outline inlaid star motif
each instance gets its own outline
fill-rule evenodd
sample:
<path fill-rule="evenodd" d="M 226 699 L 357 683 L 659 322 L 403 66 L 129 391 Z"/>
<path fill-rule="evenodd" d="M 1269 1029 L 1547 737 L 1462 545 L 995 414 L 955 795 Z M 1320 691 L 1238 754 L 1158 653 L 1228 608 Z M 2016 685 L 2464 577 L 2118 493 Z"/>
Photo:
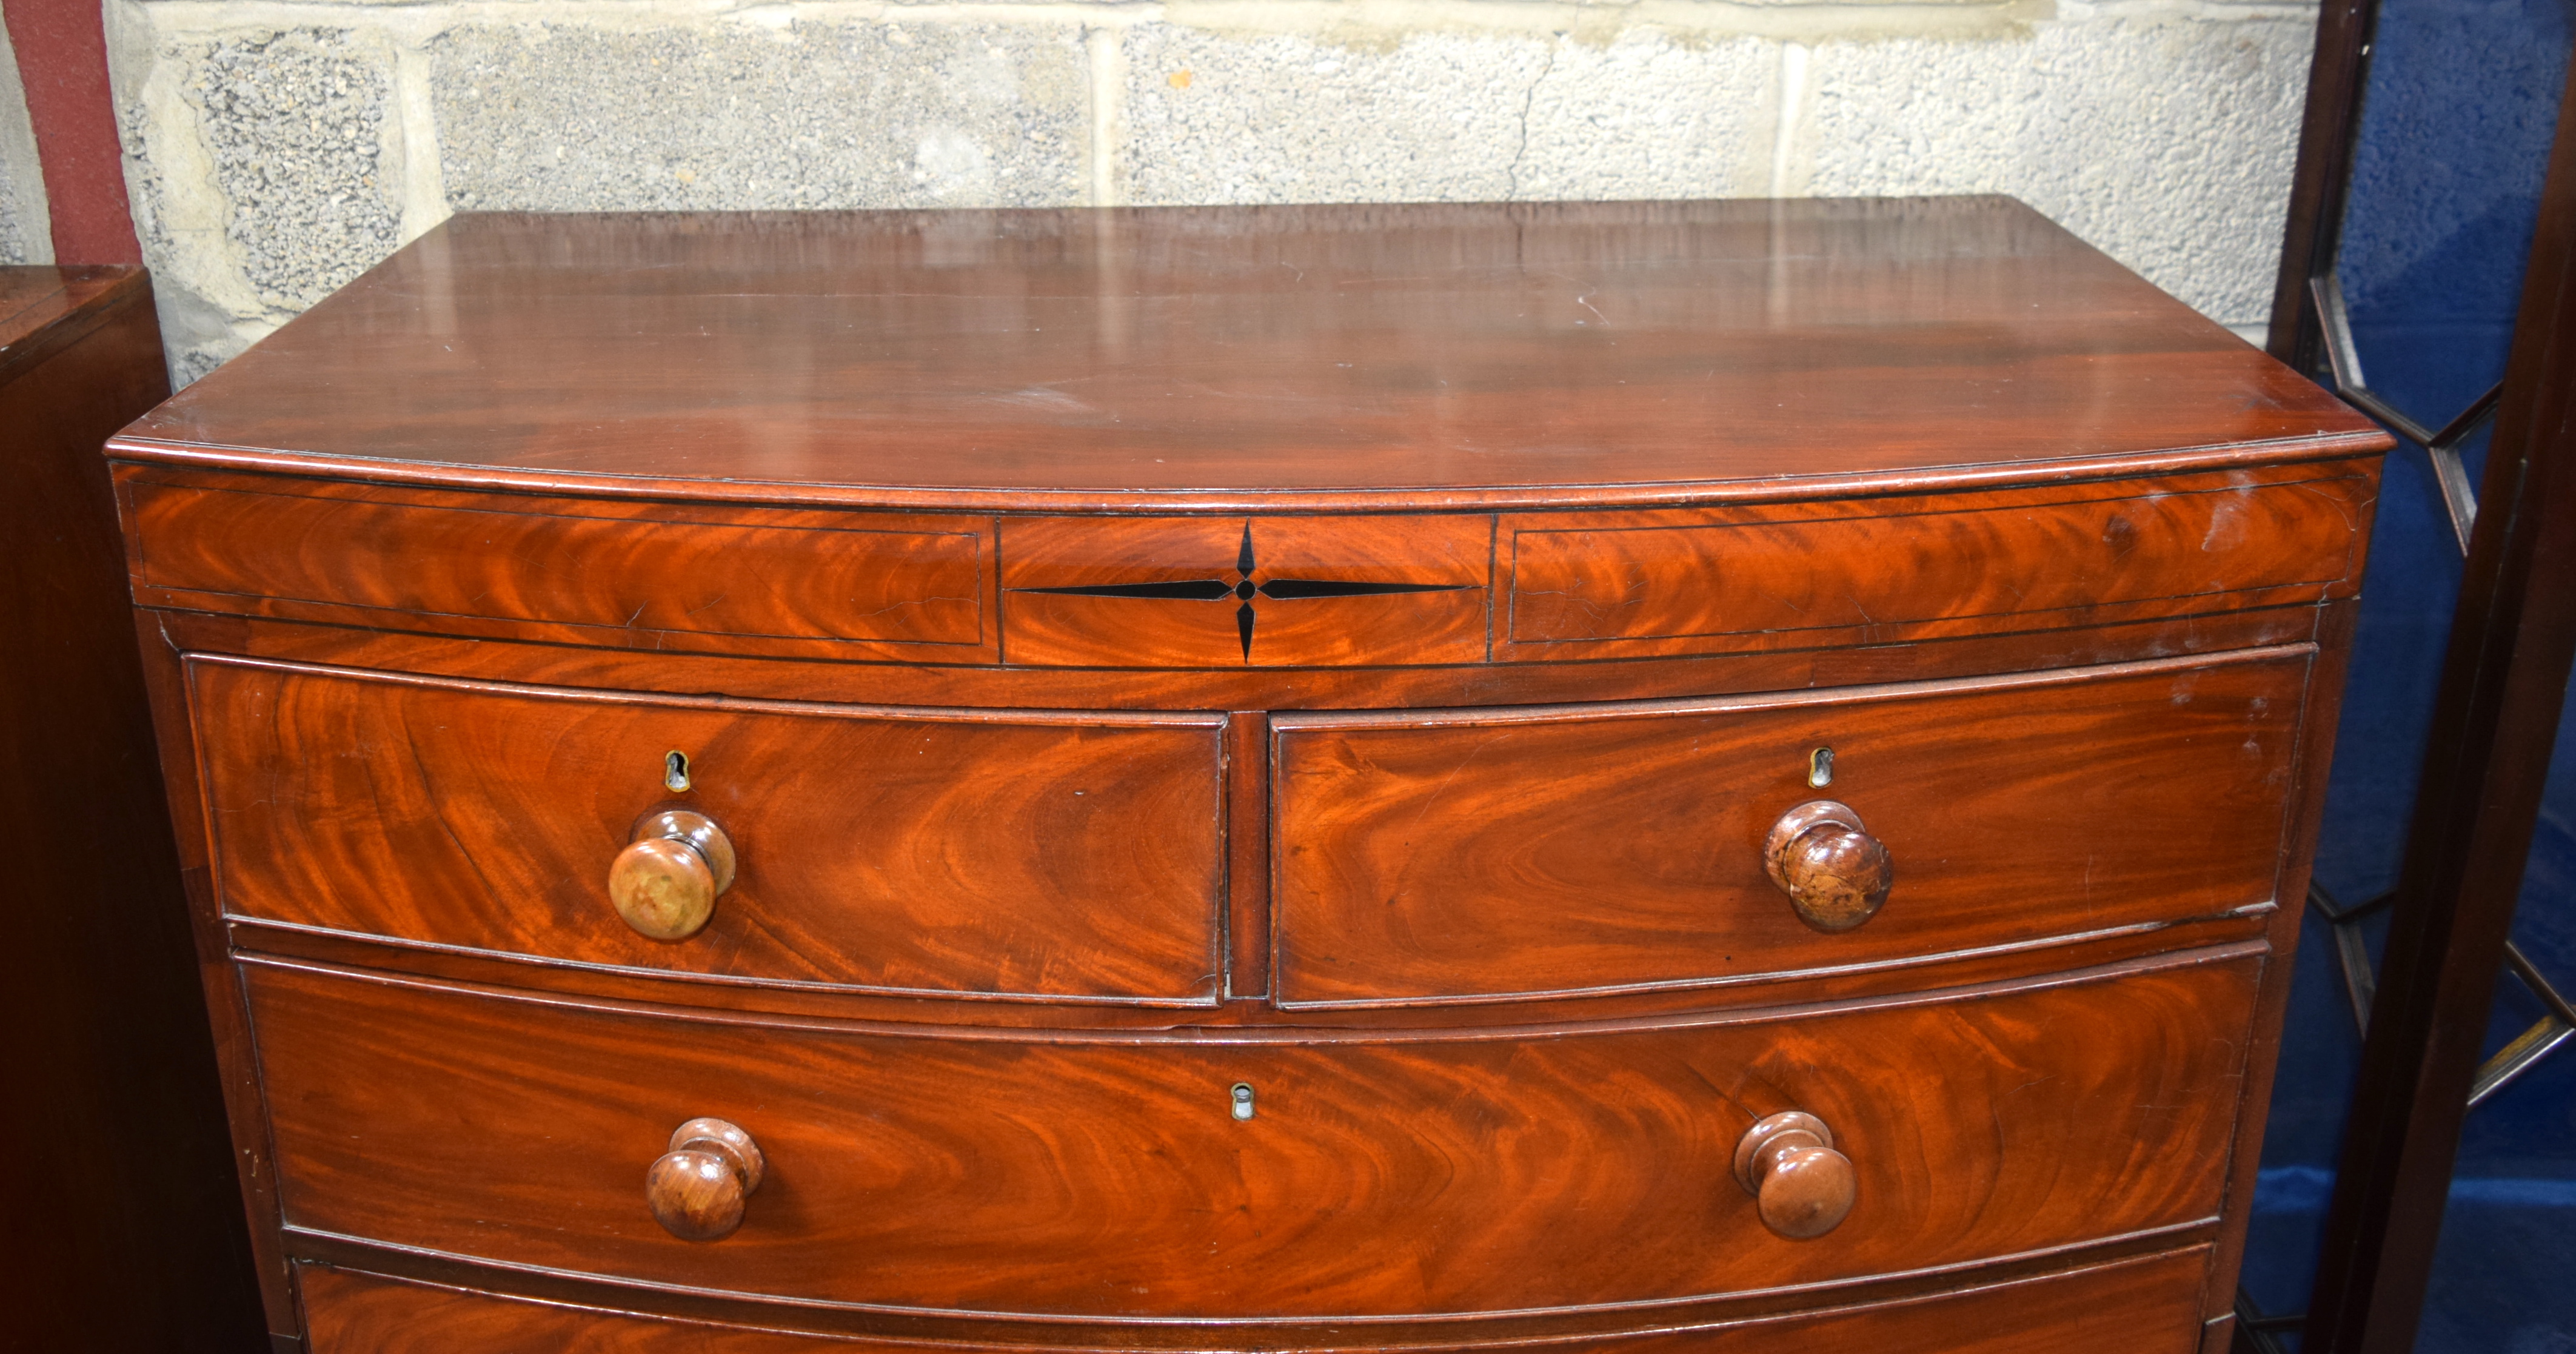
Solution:
<path fill-rule="evenodd" d="M 1438 592 L 1462 590 L 1476 585 L 1271 578 L 1255 581 L 1258 569 L 1251 522 L 1246 522 L 1231 580 L 1220 577 L 1177 581 L 1011 589 L 1019 592 L 1113 598 L 1200 601 L 1237 600 L 1235 616 L 1245 663 L 1250 660 L 1259 613 L 1256 604 L 1263 600 L 1280 602 L 1344 597 Z"/>

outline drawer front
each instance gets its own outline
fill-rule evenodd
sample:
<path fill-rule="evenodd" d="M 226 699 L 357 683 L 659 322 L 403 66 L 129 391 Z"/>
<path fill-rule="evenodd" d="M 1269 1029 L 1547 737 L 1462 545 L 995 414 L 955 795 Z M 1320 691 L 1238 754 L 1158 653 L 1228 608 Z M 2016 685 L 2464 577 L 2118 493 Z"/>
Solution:
<path fill-rule="evenodd" d="M 1505 515 L 1497 547 L 1505 594 L 1494 656 L 1503 662 L 1617 658 L 1884 643 L 2185 615 L 2352 595 L 2377 487 L 2375 464 L 2344 462 L 2035 489 L 1694 510 Z"/>
<path fill-rule="evenodd" d="M 145 604 L 456 635 L 493 635 L 605 647 L 838 658 L 893 657 L 945 663 L 993 662 L 997 628 L 989 617 L 993 526 L 989 517 L 728 508 L 349 486 L 256 477 L 230 481 L 126 468 L 122 487 L 135 598 Z"/>
<path fill-rule="evenodd" d="M 1905 1300 L 1678 1326 L 1665 1320 L 1656 1333 L 1551 1340 L 1543 1347 L 1569 1354 L 1770 1354 L 1778 1349 L 1868 1350 L 1875 1354 L 2061 1354 L 2069 1350 L 2118 1350 L 2126 1354 L 2195 1354 L 2202 1334 L 2198 1304 L 2210 1248 L 2200 1246 L 2033 1278 L 2000 1282 L 1969 1281 L 1956 1291 Z M 908 1341 L 841 1338 L 643 1316 L 511 1299 L 308 1265 L 298 1271 L 312 1354 L 661 1354 L 911 1354 L 923 1346 Z M 1229 1348 L 1378 1349 L 1357 1332 L 1271 1344 L 1236 1326 L 1220 1336 Z M 1530 1348 L 1525 1340 L 1454 1331 L 1439 1348 Z M 1032 1346 L 948 1345 L 941 1348 L 1029 1351 Z"/>
<path fill-rule="evenodd" d="M 1003 560 L 1004 658 L 1018 665 L 1114 667 L 1253 667 L 1480 663 L 1486 659 L 1493 520 L 1489 515 L 1232 518 L 1041 518 L 1005 520 Z"/>
<path fill-rule="evenodd" d="M 1196 1004 L 1216 1000 L 1223 766 L 1221 717 L 897 711 L 663 698 L 465 683 L 199 658 L 189 662 L 190 695 L 222 904 L 229 917 L 517 956 L 729 980 L 909 991 Z M 704 813 L 731 838 L 739 871 L 703 929 L 683 940 L 651 939 L 628 926 L 609 901 L 608 873 L 643 815 L 672 804 Z M 687 758 L 688 789 L 670 789 L 671 752 Z"/>
<path fill-rule="evenodd" d="M 414 632 L 659 651 L 1077 668 L 1336 667 L 1585 661 L 1879 644 L 2159 619 L 2351 596 L 2375 494 L 2375 466 L 2366 460 L 2043 488 L 1665 510 L 1202 517 L 992 516 L 746 507 L 482 493 L 126 466 L 118 471 L 133 593 L 145 605 Z"/>
<path fill-rule="evenodd" d="M 1287 1007 L 1428 1002 L 1716 984 L 1792 973 L 1909 963 L 1996 946 L 2036 946 L 2262 905 L 2272 898 L 2310 650 L 2304 647 L 1976 682 L 1711 701 L 1382 715 L 1287 714 L 1275 718 L 1275 995 Z M 1893 885 L 1880 912 L 1854 930 L 1827 935 L 1805 923 L 1769 874 L 1765 841 L 1789 810 L 1820 799 L 1844 803 L 1893 859 Z M 1819 748 L 1833 749 L 1829 783 L 1816 785 Z"/>
<path fill-rule="evenodd" d="M 836 1028 L 643 1013 L 250 962 L 246 977 L 286 1224 L 295 1229 L 653 1284 L 889 1308 L 1099 1318 L 1302 1318 L 1552 1309 L 1745 1292 L 1982 1261 L 2114 1236 L 2214 1224 L 2260 959 L 2245 945 L 2054 985 L 1762 1017 L 1494 1036 L 1445 1035 L 942 1036 L 921 1027 Z M 1731 1172 L 1736 1144 L 1757 1117 L 1792 1108 L 1821 1117 L 1857 1174 L 1857 1201 L 1838 1229 L 1802 1242 L 1772 1234 Z M 731 1121 L 758 1141 L 768 1167 L 737 1232 L 713 1242 L 676 1240 L 647 1211 L 644 1177 L 678 1125 L 702 1115 Z M 1236 1084 L 1253 1088 L 1253 1118 L 1231 1112 Z"/>

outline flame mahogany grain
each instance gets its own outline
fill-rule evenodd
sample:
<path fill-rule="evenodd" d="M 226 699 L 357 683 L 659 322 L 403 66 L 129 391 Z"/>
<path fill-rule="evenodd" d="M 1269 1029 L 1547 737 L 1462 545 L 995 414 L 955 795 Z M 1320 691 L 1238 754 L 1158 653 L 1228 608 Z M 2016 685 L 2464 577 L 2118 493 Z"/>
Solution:
<path fill-rule="evenodd" d="M 1275 985 L 1282 1006 L 1436 1003 L 1589 991 L 1717 984 L 1770 974 L 1878 965 L 2118 926 L 2215 915 L 2272 900 L 2310 650 L 2302 646 L 2056 674 L 1789 696 L 1485 711 L 1276 716 Z M 1856 931 L 1825 936 L 1806 924 L 1768 876 L 1764 842 L 1781 813 L 1820 795 L 1807 781 L 1812 748 L 1836 749 L 1831 795 L 1856 809 L 1898 864 L 1885 907 Z"/>
<path fill-rule="evenodd" d="M 1878 1354 L 2056 1354 L 2069 1349 L 2121 1350 L 2125 1354 L 2190 1354 L 2201 1332 L 2188 1307 L 2207 1265 L 2207 1247 L 2196 1247 L 2106 1263 L 2061 1274 L 1969 1286 L 1944 1295 L 1684 1325 L 1651 1335 L 1532 1342 L 1462 1333 L 1455 1343 L 1401 1348 L 1541 1350 L 1583 1354 L 1728 1354 L 1779 1349 L 1868 1350 Z M 560 1354 L 615 1350 L 630 1354 L 899 1354 L 951 1350 L 964 1354 L 1018 1354 L 1032 1345 L 833 1337 L 696 1321 L 643 1318 L 600 1309 L 541 1303 L 309 1264 L 297 1269 L 313 1328 L 311 1354 Z M 1319 1348 L 1351 1351 L 1388 1348 L 1355 1331 Z M 759 1312 L 758 1321 L 793 1321 L 793 1312 Z"/>
<path fill-rule="evenodd" d="M 2069 628 L 2351 596 L 2376 490 L 2367 466 L 2341 461 L 2052 488 L 1642 512 L 1131 518 L 981 517 L 595 502 L 124 467 L 133 590 L 143 604 L 430 633 L 682 653 L 1115 669 L 1516 664 L 1810 649 Z M 1180 586 L 1206 595 L 1136 596 L 1134 590 Z M 1239 571 L 1248 534 L 1255 569 Z"/>
<path fill-rule="evenodd" d="M 1204 1004 L 1216 1001 L 1221 897 L 1222 716 L 873 711 L 498 687 L 203 659 L 190 664 L 192 705 L 223 906 L 232 915 L 480 951 L 712 977 L 880 990 Z M 737 853 L 737 876 L 703 931 L 673 942 L 638 935 L 612 906 L 606 881 L 638 818 L 665 804 L 697 809 L 721 824 Z M 661 779 L 669 749 L 690 755 L 694 787 L 675 797 Z"/>
<path fill-rule="evenodd" d="M 2305 865 L 2385 437 L 2359 416 L 2015 202 L 1970 199 L 453 218 L 110 442 L 137 625 L 272 1332 L 335 1349 L 689 1347 L 768 1354 L 831 1336 L 962 1349 L 1736 1348 L 2189 1348 L 2225 1310 L 2243 1234 Z M 741 874 L 696 936 L 653 942 L 618 920 L 604 882 L 640 817 L 685 808 L 722 824 Z M 1846 802 L 1895 864 L 1885 908 L 1839 936 L 1809 929 L 1765 876 L 1762 836 L 1786 809 Z M 1827 1122 L 1856 1174 L 1850 1216 L 1811 1241 L 1766 1232 L 1728 1157 L 1754 1119 L 1795 1109 Z M 652 1220 L 644 1173 L 696 1115 L 754 1134 L 770 1172 L 731 1236 L 683 1243 Z"/>
<path fill-rule="evenodd" d="M 1493 517 L 1478 516 L 1229 518 L 1003 519 L 1006 661 L 1043 666 L 1146 667 L 1393 665 L 1481 662 L 1486 658 Z M 1254 590 L 1206 599 L 1106 597 L 1059 590 L 1205 580 Z M 1317 585 L 1419 591 L 1299 595 Z M 1248 642 L 1238 625 L 1243 608 L 1255 614 Z M 1255 568 L 1248 576 L 1237 569 L 1247 550 Z"/>
<path fill-rule="evenodd" d="M 586 686 L 686 695 L 715 691 L 742 697 L 894 705 L 1062 709 L 1370 709 L 1652 699 L 1864 685 L 2076 667 L 2305 642 L 2316 639 L 2319 607 L 2294 606 L 2106 626 L 1874 646 L 1620 661 L 1369 668 L 1066 669 L 865 663 L 792 663 L 669 652 L 647 654 L 540 644 L 495 644 L 435 636 L 167 610 L 143 613 L 163 646 L 325 665 L 439 674 L 474 680 Z"/>
<path fill-rule="evenodd" d="M 1257 940 L 1262 964 L 1267 958 L 1266 931 L 1242 919 L 1266 917 L 1254 897 L 1229 907 L 1229 925 L 1238 956 L 1231 997 L 1213 1008 L 1094 1003 L 1074 1005 L 883 993 L 790 982 L 709 983 L 684 974 L 495 955 L 230 917 L 225 925 L 238 952 L 338 966 L 378 968 L 472 984 L 530 987 L 557 994 L 747 1013 L 988 1028 L 1164 1031 L 1194 1038 L 1202 1031 L 1265 1027 L 1284 1018 L 1258 987 L 1264 968 L 1241 959 Z M 2044 939 L 2041 943 L 1896 964 L 1773 974 L 1738 984 L 1566 995 L 1554 998 L 1439 1007 L 1436 1018 L 1444 1029 L 1701 1013 L 1807 1001 L 1843 1000 L 1973 984 L 2113 963 L 2177 950 L 2263 938 L 2280 909 L 2266 905 L 2236 914 L 2170 924 L 2145 924 Z M 1299 1009 L 1291 1021 L 1328 1028 L 1415 1028 L 1427 1018 L 1418 1004 Z"/>
<path fill-rule="evenodd" d="M 2367 466 L 2344 462 L 2208 475 L 1961 495 L 1637 513 L 1505 514 L 1498 548 L 1509 594 L 1495 656 L 1505 661 L 1646 656 L 1895 641 L 2128 620 L 2230 605 L 2307 602 L 2352 595 L 2377 489 Z"/>
<path fill-rule="evenodd" d="M 319 482 L 243 477 L 220 486 L 139 476 L 127 471 L 124 483 L 135 599 L 143 604 L 624 648 L 836 657 L 912 657 L 927 661 L 994 661 L 998 631 L 989 609 L 993 524 L 990 518 L 578 503 L 455 493 L 349 496 Z"/>
<path fill-rule="evenodd" d="M 2240 945 L 2043 982 L 1802 1012 L 1478 1033 L 1273 1031 L 1226 1040 L 854 1029 L 638 1012 L 258 962 L 245 968 L 289 1226 L 462 1255 L 709 1290 L 907 1309 L 1114 1318 L 1363 1316 L 1569 1308 L 1749 1291 L 1983 1260 L 2216 1218 L 2261 950 Z M 1857 1171 L 1858 1202 L 1828 1237 L 1793 1242 L 1767 1232 L 1732 1171 L 1736 1142 L 1758 1117 L 1790 1108 L 1824 1118 Z M 741 1230 L 712 1245 L 673 1239 L 645 1211 L 637 1183 L 681 1117 L 719 1116 L 758 1138 L 768 1174 Z M 1242 1081 L 1258 1089 L 1257 1118 L 1230 1118 L 1227 1090 Z"/>

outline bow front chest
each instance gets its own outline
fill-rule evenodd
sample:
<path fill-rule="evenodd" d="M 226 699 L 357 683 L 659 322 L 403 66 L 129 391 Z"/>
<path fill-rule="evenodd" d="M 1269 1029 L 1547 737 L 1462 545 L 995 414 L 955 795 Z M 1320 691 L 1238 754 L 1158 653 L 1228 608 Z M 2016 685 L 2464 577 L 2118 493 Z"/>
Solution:
<path fill-rule="evenodd" d="M 282 1350 L 361 1351 L 1424 1350 L 2221 1350 L 2384 437 L 2340 404 L 2022 206 L 1988 199 L 453 219 L 132 427 L 109 447 L 270 1323 Z"/>

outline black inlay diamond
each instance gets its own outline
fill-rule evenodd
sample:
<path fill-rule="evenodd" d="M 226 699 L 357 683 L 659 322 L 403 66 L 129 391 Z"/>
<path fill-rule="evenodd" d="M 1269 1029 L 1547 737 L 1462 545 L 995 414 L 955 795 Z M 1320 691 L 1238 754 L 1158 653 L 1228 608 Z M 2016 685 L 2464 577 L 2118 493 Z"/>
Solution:
<path fill-rule="evenodd" d="M 1236 586 L 1219 579 L 1189 581 L 1012 589 L 1019 592 L 1106 597 L 1182 600 L 1221 600 L 1236 593 Z"/>
<path fill-rule="evenodd" d="M 1245 523 L 1232 582 L 1216 578 L 1183 581 L 1067 586 L 1010 589 L 1014 592 L 1130 599 L 1212 601 L 1238 599 L 1236 619 L 1244 659 L 1248 664 L 1257 622 L 1256 598 L 1285 601 L 1457 591 L 1472 588 L 1475 584 L 1433 584 L 1303 579 L 1273 579 L 1255 584 L 1257 564 L 1250 522 Z"/>
<path fill-rule="evenodd" d="M 1275 579 L 1259 585 L 1259 592 L 1266 597 L 1282 600 L 1417 593 L 1462 590 L 1474 585 L 1438 585 L 1385 582 L 1352 582 L 1323 580 Z"/>

